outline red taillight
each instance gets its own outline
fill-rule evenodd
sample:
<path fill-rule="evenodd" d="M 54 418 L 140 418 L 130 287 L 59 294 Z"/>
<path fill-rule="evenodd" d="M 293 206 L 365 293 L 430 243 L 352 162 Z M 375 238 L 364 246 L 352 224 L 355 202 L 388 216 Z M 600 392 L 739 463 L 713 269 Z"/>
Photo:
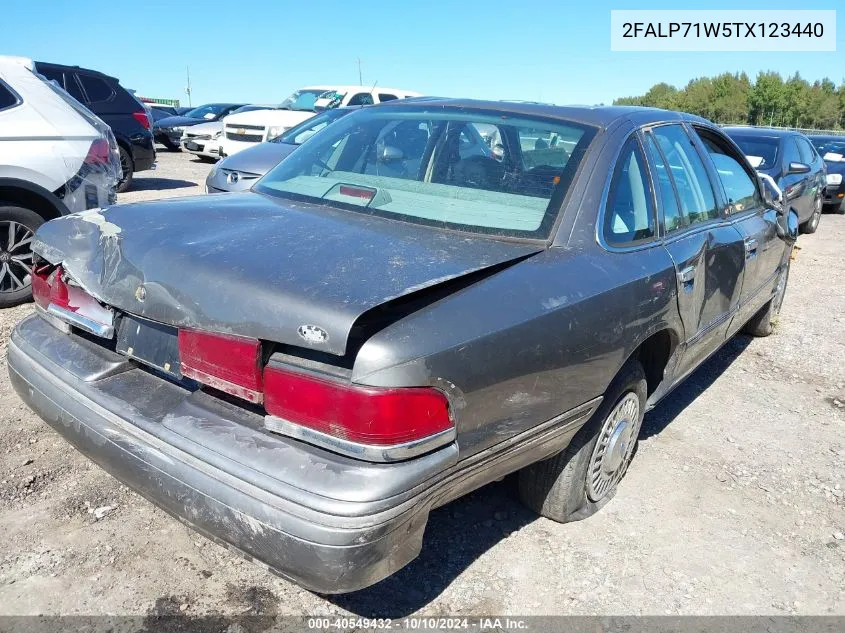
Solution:
<path fill-rule="evenodd" d="M 48 264 L 34 267 L 31 278 L 34 302 L 40 307 L 63 320 L 92 333 L 110 338 L 113 333 L 113 314 L 110 309 L 102 305 L 78 285 L 66 283 L 64 279 L 65 274 L 61 265 L 53 268 Z"/>
<path fill-rule="evenodd" d="M 92 165 L 108 165 L 110 162 L 110 147 L 108 141 L 105 139 L 96 139 L 91 145 L 84 161 L 85 164 Z"/>
<path fill-rule="evenodd" d="M 384 446 L 403 444 L 428 437 L 453 428 L 446 397 L 440 392 L 431 388 L 379 388 L 348 385 L 267 366 L 264 372 L 265 408 L 270 415 L 351 442 L 369 445 Z"/>
<path fill-rule="evenodd" d="M 183 329 L 178 331 L 178 345 L 180 356 L 182 374 L 199 382 L 254 403 L 262 403 L 262 382 L 260 348 L 260 342 L 255 339 L 191 330 Z"/>
<path fill-rule="evenodd" d="M 137 121 L 146 129 L 150 129 L 150 123 L 149 118 L 146 112 L 133 112 L 132 114 L 133 118 Z"/>
<path fill-rule="evenodd" d="M 46 310 L 51 302 L 51 298 L 53 290 L 51 283 L 57 276 L 62 286 L 64 286 L 60 279 L 61 275 L 61 267 L 54 269 L 48 264 L 34 267 L 31 278 L 32 290 L 34 302 L 40 307 Z M 67 298 L 65 294 L 65 303 Z"/>

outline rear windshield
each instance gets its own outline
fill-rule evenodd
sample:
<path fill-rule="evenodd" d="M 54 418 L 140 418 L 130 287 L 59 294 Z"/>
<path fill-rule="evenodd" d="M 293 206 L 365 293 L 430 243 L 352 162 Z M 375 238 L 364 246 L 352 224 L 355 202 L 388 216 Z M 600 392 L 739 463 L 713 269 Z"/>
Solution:
<path fill-rule="evenodd" d="M 777 165 L 778 140 L 773 138 L 753 138 L 738 136 L 732 138 L 749 160 L 753 167 L 760 169 L 766 169 L 771 168 Z"/>
<path fill-rule="evenodd" d="M 333 123 L 272 170 L 254 188 L 260 192 L 279 197 L 317 202 L 351 211 L 392 218 L 414 223 L 490 235 L 547 239 L 563 199 L 596 129 L 569 121 L 524 118 L 467 109 L 425 108 L 380 106 L 354 112 Z"/>

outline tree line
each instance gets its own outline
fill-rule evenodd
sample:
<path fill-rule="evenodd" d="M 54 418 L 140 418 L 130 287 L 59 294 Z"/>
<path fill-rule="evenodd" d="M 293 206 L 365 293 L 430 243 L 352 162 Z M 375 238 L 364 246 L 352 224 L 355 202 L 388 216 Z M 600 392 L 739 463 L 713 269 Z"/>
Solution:
<path fill-rule="evenodd" d="M 822 129 L 845 129 L 845 81 L 838 86 L 827 78 L 810 83 L 797 73 L 785 80 L 777 71 L 759 72 L 753 83 L 745 73 L 723 73 L 713 77 L 702 77 L 691 80 L 683 89 L 662 82 L 654 85 L 644 95 L 616 99 L 613 105 L 639 105 L 683 111 L 705 117 L 717 123 L 748 124 L 754 125 Z"/>

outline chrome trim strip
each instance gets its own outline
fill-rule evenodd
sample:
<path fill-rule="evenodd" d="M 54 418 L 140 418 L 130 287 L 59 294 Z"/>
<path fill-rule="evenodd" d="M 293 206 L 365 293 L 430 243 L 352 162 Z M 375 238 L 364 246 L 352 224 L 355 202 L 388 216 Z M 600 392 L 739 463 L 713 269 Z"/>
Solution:
<path fill-rule="evenodd" d="M 302 426 L 272 415 L 267 415 L 264 419 L 264 427 L 269 431 L 308 443 L 350 457 L 372 462 L 394 462 L 413 458 L 441 447 L 455 440 L 457 430 L 453 427 L 419 440 L 387 446 L 371 445 L 353 442 Z"/>
<path fill-rule="evenodd" d="M 51 325 L 66 335 L 71 333 L 71 329 L 70 325 L 47 312 L 48 311 L 41 306 L 35 303 L 35 311 L 45 320 Z"/>
<path fill-rule="evenodd" d="M 109 339 L 114 336 L 114 326 L 109 324 L 103 324 L 95 321 L 84 316 L 61 307 L 54 304 L 50 304 L 47 309 L 47 313 L 87 332 L 100 337 Z"/>

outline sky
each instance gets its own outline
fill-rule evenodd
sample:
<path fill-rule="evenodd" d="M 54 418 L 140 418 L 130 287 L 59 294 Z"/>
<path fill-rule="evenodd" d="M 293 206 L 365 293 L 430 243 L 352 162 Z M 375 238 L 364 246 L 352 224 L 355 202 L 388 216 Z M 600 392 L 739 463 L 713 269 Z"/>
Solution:
<path fill-rule="evenodd" d="M 428 95 L 497 99 L 520 99 L 566 104 L 610 103 L 616 97 L 643 94 L 652 84 L 663 81 L 681 87 L 694 77 L 745 70 L 752 78 L 763 70 L 775 70 L 786 76 L 797 72 L 810 81 L 827 76 L 839 85 L 845 77 L 845 2 L 841 0 L 694 1 L 558 0 L 393 0 L 295 2 L 288 0 L 182 0 L 130 2 L 110 0 L 2 0 L 0 53 L 92 68 L 120 78 L 122 85 L 148 97 L 177 98 L 186 106 L 186 68 L 190 68 L 193 106 L 214 101 L 276 104 L 296 89 L 311 84 L 357 84 L 360 57 L 364 84 L 412 90 Z M 610 52 L 610 9 L 725 9 L 840 9 L 837 15 L 837 52 L 707 53 Z"/>

